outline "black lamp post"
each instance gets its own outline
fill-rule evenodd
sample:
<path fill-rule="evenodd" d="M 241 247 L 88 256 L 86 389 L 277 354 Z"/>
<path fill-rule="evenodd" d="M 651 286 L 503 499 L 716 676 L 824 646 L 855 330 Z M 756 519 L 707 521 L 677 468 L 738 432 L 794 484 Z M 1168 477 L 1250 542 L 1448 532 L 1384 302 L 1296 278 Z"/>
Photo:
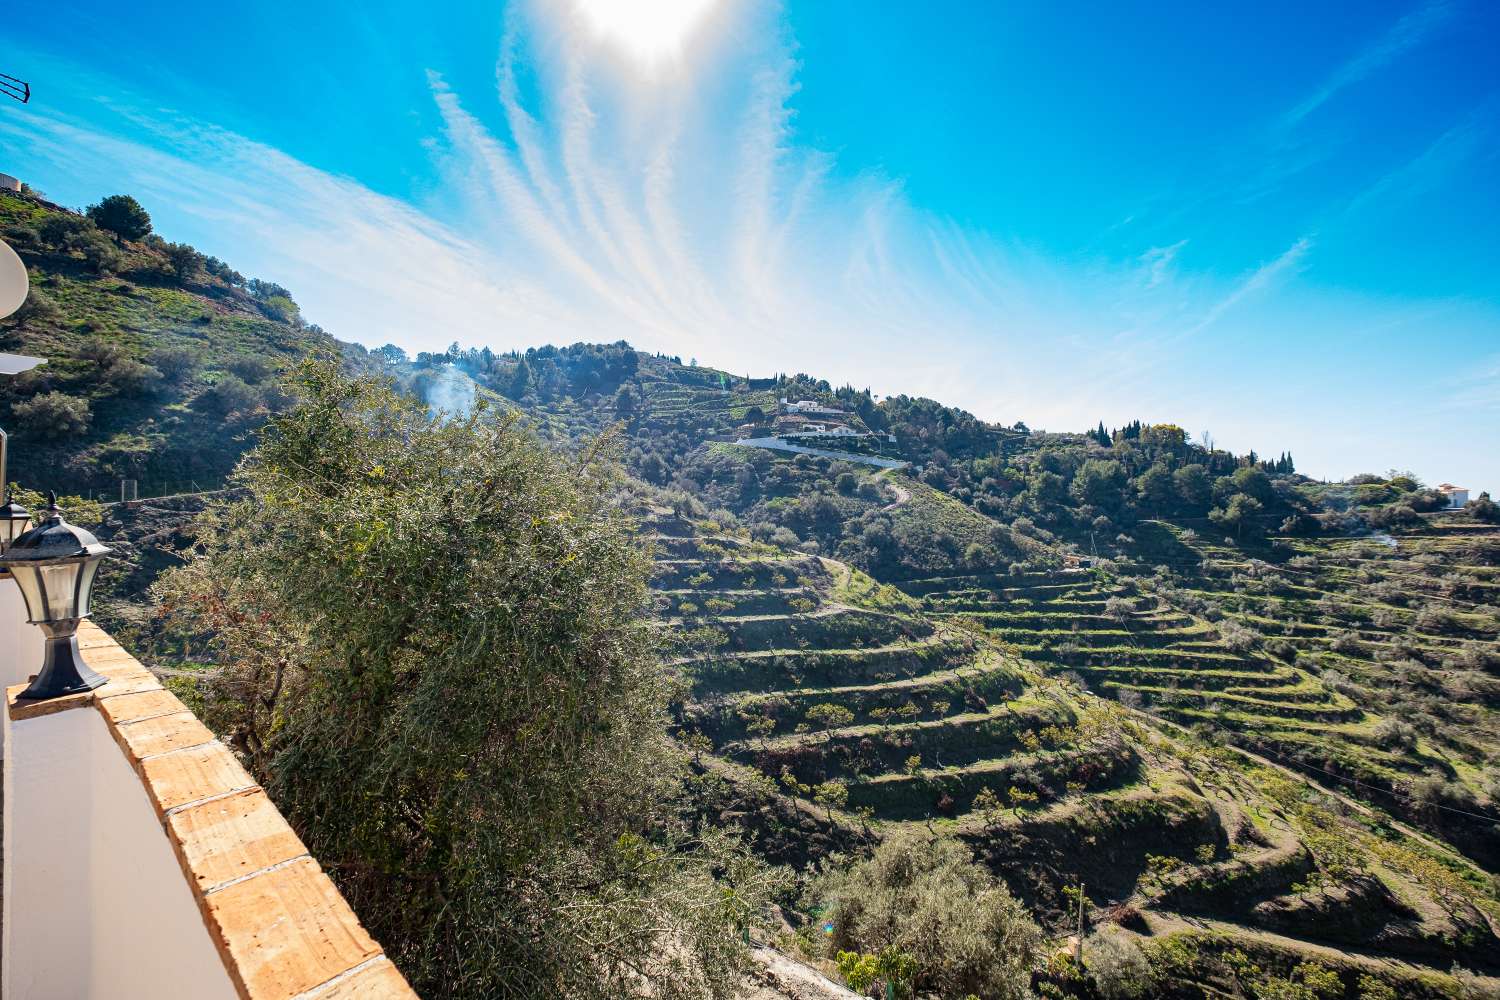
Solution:
<path fill-rule="evenodd" d="M 7 501 L 0 509 L 0 553 L 4 552 L 19 536 L 27 531 L 31 525 L 30 512 L 7 497 Z"/>
<path fill-rule="evenodd" d="M 43 664 L 36 678 L 19 697 L 31 699 L 44 699 L 91 690 L 108 682 L 84 663 L 77 644 L 76 631 L 81 619 L 89 614 L 92 585 L 102 557 L 112 551 L 89 532 L 65 522 L 52 493 L 46 519 L 13 539 L 0 556 L 0 567 L 8 569 L 22 592 L 30 622 L 39 626 L 47 637 Z"/>

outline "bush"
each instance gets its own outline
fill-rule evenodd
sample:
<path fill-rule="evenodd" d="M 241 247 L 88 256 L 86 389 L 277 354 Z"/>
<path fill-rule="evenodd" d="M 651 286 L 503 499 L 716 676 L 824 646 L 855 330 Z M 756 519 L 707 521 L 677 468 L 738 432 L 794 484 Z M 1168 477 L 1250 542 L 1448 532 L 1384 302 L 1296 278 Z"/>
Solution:
<path fill-rule="evenodd" d="M 92 236 L 97 235 L 97 227 L 88 219 L 69 213 L 60 212 L 49 215 L 41 221 L 37 227 L 37 234 L 39 242 L 46 247 L 64 252 L 83 248 Z"/>
<path fill-rule="evenodd" d="M 187 380 L 200 368 L 200 358 L 197 352 L 188 348 L 162 347 L 153 352 L 150 357 L 150 362 L 164 377 L 173 382 L 182 382 Z"/>
<path fill-rule="evenodd" d="M 984 1000 L 1008 1000 L 1030 996 L 1030 970 L 1042 941 L 1042 934 L 1025 910 L 989 870 L 975 863 L 966 847 L 952 838 L 929 839 L 919 830 L 898 831 L 876 848 L 872 857 L 828 878 L 821 887 L 827 918 L 832 921 L 831 952 L 848 951 L 878 954 L 890 947 L 915 958 L 914 990 L 948 996 L 976 995 Z"/>
<path fill-rule="evenodd" d="M 59 391 L 52 391 L 13 404 L 11 408 L 12 415 L 22 427 L 44 439 L 57 439 L 81 434 L 87 430 L 91 417 L 90 403 L 86 399 L 69 395 Z"/>
<path fill-rule="evenodd" d="M 27 298 L 11 318 L 14 322 L 23 323 L 33 320 L 43 321 L 59 317 L 61 310 L 52 299 L 39 287 L 34 284 L 30 288 Z"/>
<path fill-rule="evenodd" d="M 152 232 L 151 217 L 134 198 L 128 195 L 113 195 L 105 198 L 99 203 L 88 208 L 87 215 L 98 227 L 114 234 L 122 240 L 140 241 Z"/>
<path fill-rule="evenodd" d="M 1156 982 L 1152 967 L 1144 952 L 1131 936 L 1119 928 L 1105 927 L 1085 944 L 1084 967 L 1093 978 L 1099 994 L 1105 1000 L 1134 1000 L 1152 995 Z"/>
<path fill-rule="evenodd" d="M 253 412 L 263 403 L 262 395 L 254 388 L 236 376 L 229 375 L 222 378 L 214 385 L 205 390 L 192 404 L 194 410 L 220 417 Z"/>
<path fill-rule="evenodd" d="M 293 300 L 284 296 L 276 296 L 258 301 L 258 305 L 264 315 L 273 320 L 296 325 L 301 321 L 300 310 Z"/>
<path fill-rule="evenodd" d="M 246 284 L 245 278 L 226 263 L 216 257 L 210 256 L 204 262 L 204 268 L 208 273 L 232 286 L 242 286 Z"/>
<path fill-rule="evenodd" d="M 161 377 L 162 373 L 156 368 L 131 358 L 123 358 L 111 364 L 104 374 L 105 381 L 118 393 L 125 395 L 139 394 L 151 388 Z"/>
<path fill-rule="evenodd" d="M 1378 745 L 1386 749 L 1410 751 L 1416 748 L 1418 741 L 1417 731 L 1409 724 L 1394 718 L 1387 717 L 1381 720 L 1374 729 L 1374 738 Z"/>
<path fill-rule="evenodd" d="M 234 375 L 251 385 L 256 385 L 266 381 L 275 372 L 273 366 L 262 358 L 251 355 L 238 357 L 227 363 L 226 368 Z"/>
<path fill-rule="evenodd" d="M 103 274 L 117 271 L 123 263 L 124 257 L 115 246 L 101 233 L 95 232 L 90 235 L 81 247 L 86 263 L 95 274 Z"/>
<path fill-rule="evenodd" d="M 16 248 L 35 248 L 43 245 L 37 228 L 27 224 L 13 224 L 6 227 L 3 232 L 4 241 Z"/>
<path fill-rule="evenodd" d="M 125 348 L 118 340 L 100 336 L 94 336 L 83 342 L 78 349 L 78 358 L 96 363 L 101 369 L 106 369 L 119 362 L 128 358 Z"/>
<path fill-rule="evenodd" d="M 1466 514 L 1471 517 L 1484 523 L 1495 524 L 1500 524 L 1500 505 L 1493 502 L 1488 492 L 1483 492 L 1475 499 L 1470 501 L 1464 508 Z"/>
<path fill-rule="evenodd" d="M 205 257 L 190 245 L 183 243 L 167 243 L 164 251 L 175 275 L 180 282 L 189 282 L 203 272 L 205 264 Z"/>

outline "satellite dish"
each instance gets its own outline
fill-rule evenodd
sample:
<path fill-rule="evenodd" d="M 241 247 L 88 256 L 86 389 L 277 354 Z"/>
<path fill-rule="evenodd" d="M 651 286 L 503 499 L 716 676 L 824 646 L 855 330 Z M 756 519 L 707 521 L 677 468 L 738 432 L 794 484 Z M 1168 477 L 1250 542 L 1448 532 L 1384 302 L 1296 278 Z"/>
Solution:
<path fill-rule="evenodd" d="M 17 311 L 27 298 L 29 284 L 28 273 L 24 264 L 11 247 L 0 240 L 0 319 Z"/>

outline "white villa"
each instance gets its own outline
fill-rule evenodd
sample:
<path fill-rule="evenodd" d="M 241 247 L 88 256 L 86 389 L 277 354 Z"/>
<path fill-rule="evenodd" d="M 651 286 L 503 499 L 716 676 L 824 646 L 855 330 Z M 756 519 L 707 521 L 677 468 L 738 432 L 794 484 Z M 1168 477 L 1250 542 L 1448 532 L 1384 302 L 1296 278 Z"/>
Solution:
<path fill-rule="evenodd" d="M 783 396 L 779 401 L 779 408 L 783 413 L 805 415 L 838 416 L 845 416 L 844 411 L 837 408 L 828 407 L 814 400 L 806 400 L 791 402 Z"/>
<path fill-rule="evenodd" d="M 856 431 L 845 425 L 826 426 L 818 423 L 807 423 L 800 430 L 783 436 L 830 438 L 861 438 L 869 435 Z"/>
<path fill-rule="evenodd" d="M 1469 490 L 1449 483 L 1442 483 L 1436 489 L 1447 497 L 1449 510 L 1463 508 L 1469 501 Z"/>

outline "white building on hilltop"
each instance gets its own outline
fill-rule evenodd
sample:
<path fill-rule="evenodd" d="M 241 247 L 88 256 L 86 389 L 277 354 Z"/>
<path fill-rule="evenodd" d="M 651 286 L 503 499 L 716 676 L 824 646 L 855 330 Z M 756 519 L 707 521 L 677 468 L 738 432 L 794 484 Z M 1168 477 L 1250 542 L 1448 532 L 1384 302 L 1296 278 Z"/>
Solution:
<path fill-rule="evenodd" d="M 1450 483 L 1442 483 L 1436 489 L 1447 497 L 1449 510 L 1463 508 L 1469 501 L 1469 489 L 1456 486 Z"/>
<path fill-rule="evenodd" d="M 790 402 L 784 397 L 779 400 L 779 405 L 782 412 L 790 414 L 834 416 L 841 416 L 845 415 L 843 410 L 826 406 L 814 400 L 806 400 L 794 402 Z"/>
<path fill-rule="evenodd" d="M 8 174 L 0 173 L 0 189 L 20 192 L 22 189 L 22 182 L 17 178 Z"/>

